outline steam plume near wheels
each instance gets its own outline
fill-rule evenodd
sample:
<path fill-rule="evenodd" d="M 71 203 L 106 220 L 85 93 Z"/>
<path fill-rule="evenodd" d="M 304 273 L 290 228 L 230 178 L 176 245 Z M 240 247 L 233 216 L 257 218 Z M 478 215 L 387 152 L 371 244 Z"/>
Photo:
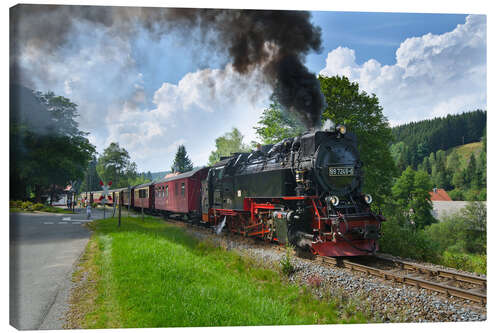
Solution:
<path fill-rule="evenodd" d="M 19 61 L 24 53 L 35 52 L 39 55 L 48 55 L 56 57 L 71 44 L 73 36 L 76 32 L 75 25 L 82 22 L 91 23 L 117 38 L 125 40 L 135 36 L 141 28 L 147 30 L 153 38 L 160 38 L 165 34 L 175 34 L 187 42 L 202 43 L 217 53 L 227 55 L 235 71 L 244 75 L 256 70 L 264 76 L 265 83 L 272 87 L 280 102 L 284 107 L 297 114 L 308 128 L 318 127 L 325 101 L 314 73 L 309 72 L 304 64 L 306 55 L 311 52 L 320 52 L 322 47 L 321 29 L 311 23 L 310 12 L 298 11 L 210 9 L 115 7 L 40 5 L 19 5 L 12 8 L 10 13 L 11 81 L 22 83 L 31 76 L 44 77 L 46 63 L 41 59 L 38 66 L 27 74 Z"/>

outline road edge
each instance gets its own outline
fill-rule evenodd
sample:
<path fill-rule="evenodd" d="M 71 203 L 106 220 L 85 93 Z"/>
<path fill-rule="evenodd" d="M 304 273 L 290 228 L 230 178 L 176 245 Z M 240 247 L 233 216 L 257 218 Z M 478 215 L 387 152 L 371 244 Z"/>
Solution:
<path fill-rule="evenodd" d="M 53 301 L 50 305 L 37 330 L 57 330 L 64 329 L 64 325 L 66 322 L 66 316 L 70 306 L 69 300 L 74 283 L 72 279 L 73 274 L 77 268 L 84 253 L 88 243 L 92 235 L 92 231 L 90 231 L 89 236 L 86 240 L 80 253 L 73 263 L 70 269 L 66 273 L 63 281 L 59 286 Z"/>

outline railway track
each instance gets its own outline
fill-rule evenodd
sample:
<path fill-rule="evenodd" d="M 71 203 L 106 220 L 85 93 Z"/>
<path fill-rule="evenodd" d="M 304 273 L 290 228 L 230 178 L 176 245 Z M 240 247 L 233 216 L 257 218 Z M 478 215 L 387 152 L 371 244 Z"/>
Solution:
<path fill-rule="evenodd" d="M 485 305 L 486 303 L 486 278 L 427 267 L 417 264 L 395 259 L 391 259 L 381 256 L 376 256 L 371 258 L 355 259 L 338 259 L 320 256 L 316 259 L 326 264 L 349 268 L 354 271 L 361 272 L 373 276 L 441 293 L 448 296 L 452 296 L 476 302 Z"/>
<path fill-rule="evenodd" d="M 472 275 L 454 272 L 437 268 L 433 268 L 381 255 L 372 256 L 370 257 L 345 259 L 338 259 L 330 257 L 318 256 L 308 257 L 324 264 L 348 268 L 352 270 L 385 279 L 437 292 L 447 296 L 452 296 L 476 302 L 482 305 L 486 305 L 486 296 L 487 282 L 486 278 Z M 238 241 L 245 241 L 260 244 L 265 244 L 281 252 L 285 250 L 282 246 L 237 235 L 231 235 L 232 238 Z M 197 225 L 189 224 L 192 228 L 211 233 L 208 228 Z M 187 225 L 185 223 L 177 220 L 167 219 L 171 223 Z"/>

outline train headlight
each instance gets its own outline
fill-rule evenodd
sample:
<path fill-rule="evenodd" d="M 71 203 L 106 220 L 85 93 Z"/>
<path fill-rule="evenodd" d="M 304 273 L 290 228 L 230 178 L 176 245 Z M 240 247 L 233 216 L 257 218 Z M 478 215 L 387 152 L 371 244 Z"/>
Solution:
<path fill-rule="evenodd" d="M 336 196 L 332 196 L 328 198 L 330 199 L 329 200 L 333 206 L 337 206 L 338 205 L 340 201 L 338 197 Z"/>
<path fill-rule="evenodd" d="M 340 134 L 344 135 L 346 132 L 346 127 L 343 125 L 338 125 L 336 128 L 336 129 Z"/>
<path fill-rule="evenodd" d="M 367 204 L 371 204 L 373 200 L 372 196 L 370 194 L 366 194 L 364 197 L 364 199 Z"/>

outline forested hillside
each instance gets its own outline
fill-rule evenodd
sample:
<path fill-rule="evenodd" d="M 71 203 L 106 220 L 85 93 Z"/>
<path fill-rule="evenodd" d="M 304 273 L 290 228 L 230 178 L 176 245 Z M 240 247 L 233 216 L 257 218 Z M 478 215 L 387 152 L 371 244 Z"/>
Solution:
<path fill-rule="evenodd" d="M 402 125 L 392 128 L 392 132 L 394 137 L 394 143 L 391 147 L 391 152 L 395 158 L 396 164 L 401 171 L 408 166 L 415 168 L 432 152 L 436 152 L 439 150 L 447 150 L 451 148 L 469 143 L 481 141 L 482 137 L 486 135 L 486 111 L 480 110 L 455 115 L 451 115 Z"/>
<path fill-rule="evenodd" d="M 398 126 L 393 128 L 394 143 L 389 147 L 395 163 L 401 173 L 409 167 L 427 173 L 433 187 L 443 188 L 448 191 L 453 200 L 486 200 L 486 111 L 476 110 L 476 111 L 416 122 Z"/>

